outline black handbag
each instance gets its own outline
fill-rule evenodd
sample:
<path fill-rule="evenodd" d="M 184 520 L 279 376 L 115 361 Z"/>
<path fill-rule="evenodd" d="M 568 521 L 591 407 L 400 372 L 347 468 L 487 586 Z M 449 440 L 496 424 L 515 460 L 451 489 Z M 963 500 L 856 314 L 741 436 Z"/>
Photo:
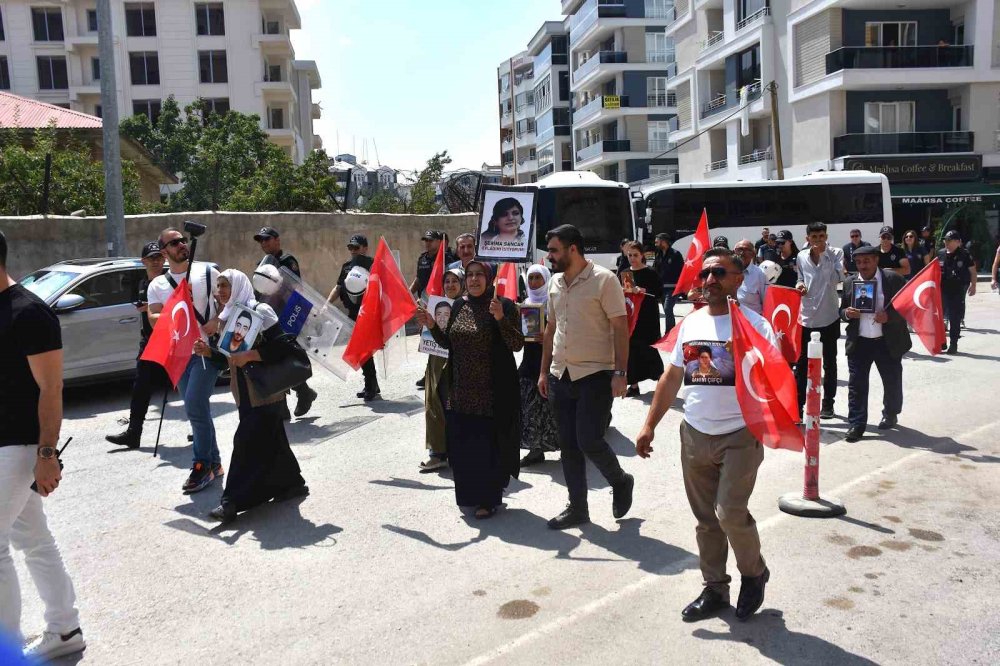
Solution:
<path fill-rule="evenodd" d="M 268 364 L 255 362 L 247 364 L 243 369 L 246 380 L 252 385 L 255 392 L 258 396 L 267 397 L 286 392 L 292 388 L 306 382 L 312 375 L 311 363 L 307 354 L 297 341 L 292 340 L 289 344 L 291 353 L 280 361 Z"/>

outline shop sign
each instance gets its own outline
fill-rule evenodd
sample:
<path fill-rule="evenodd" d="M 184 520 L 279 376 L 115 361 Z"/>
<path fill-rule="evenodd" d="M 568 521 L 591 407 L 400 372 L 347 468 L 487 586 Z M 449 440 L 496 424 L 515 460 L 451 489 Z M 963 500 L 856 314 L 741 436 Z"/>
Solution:
<path fill-rule="evenodd" d="M 900 197 L 899 199 L 901 204 L 918 205 L 949 204 L 983 203 L 983 196 L 979 195 L 957 195 L 955 196 L 934 196 Z"/>
<path fill-rule="evenodd" d="M 979 179 L 982 174 L 982 155 L 965 155 L 960 156 L 848 158 L 844 160 L 844 170 L 865 170 L 886 175 L 890 183 L 966 181 Z"/>

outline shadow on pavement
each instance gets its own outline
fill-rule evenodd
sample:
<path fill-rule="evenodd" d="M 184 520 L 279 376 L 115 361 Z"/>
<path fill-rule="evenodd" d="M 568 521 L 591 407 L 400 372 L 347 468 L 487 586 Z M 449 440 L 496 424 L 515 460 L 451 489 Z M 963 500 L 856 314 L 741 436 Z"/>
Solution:
<path fill-rule="evenodd" d="M 381 415 L 361 415 L 343 419 L 326 425 L 315 425 L 316 416 L 301 418 L 291 422 L 286 422 L 285 429 L 291 445 L 317 445 L 368 424 L 381 418 Z"/>
<path fill-rule="evenodd" d="M 340 405 L 341 409 L 366 406 L 375 414 L 401 414 L 407 416 L 412 416 L 423 413 L 425 408 L 423 398 L 412 395 L 396 399 L 390 399 L 384 398 L 368 402 L 361 401 Z"/>
<path fill-rule="evenodd" d="M 636 457 L 635 444 L 615 427 L 611 426 L 605 433 L 604 439 L 618 456 L 623 457 Z"/>
<path fill-rule="evenodd" d="M 580 529 L 582 537 L 591 543 L 619 556 L 625 560 L 634 561 L 641 570 L 658 575 L 675 575 L 687 569 L 698 567 L 697 555 L 654 538 L 641 535 L 640 530 L 644 520 L 637 518 L 628 518 L 617 521 L 618 530 L 613 532 L 593 523 L 583 525 Z"/>
<path fill-rule="evenodd" d="M 978 451 L 973 447 L 959 442 L 949 437 L 934 437 L 913 429 L 898 424 L 892 430 L 880 431 L 881 437 L 886 441 L 905 449 L 924 450 L 940 454 L 954 455 L 976 462 L 1000 462 L 1000 457 L 989 455 L 974 455 L 970 452 Z"/>
<path fill-rule="evenodd" d="M 453 490 L 453 486 L 449 485 L 432 485 L 415 480 L 396 477 L 392 477 L 388 480 L 382 480 L 378 479 L 369 481 L 370 484 L 386 486 L 405 489 L 420 490 Z"/>
<path fill-rule="evenodd" d="M 303 548 L 311 546 L 331 546 L 337 543 L 333 536 L 343 531 L 340 527 L 328 523 L 317 525 L 301 515 L 299 504 L 309 498 L 303 500 L 277 503 L 270 502 L 240 514 L 235 522 L 209 528 L 188 518 L 184 518 L 166 522 L 166 526 L 198 536 L 213 538 L 234 546 L 244 535 L 250 534 L 258 541 L 262 550 L 279 550 L 289 548 Z M 210 508 L 206 508 L 202 516 L 206 516 Z"/>
<path fill-rule="evenodd" d="M 835 518 L 837 520 L 854 525 L 875 531 L 884 534 L 895 534 L 895 530 L 890 529 L 874 523 L 870 523 L 862 520 L 845 515 L 842 515 Z"/>
<path fill-rule="evenodd" d="M 850 652 L 821 638 L 788 629 L 782 612 L 768 609 L 762 611 L 745 622 L 738 621 L 732 610 L 724 612 L 719 618 L 729 624 L 729 632 L 716 632 L 703 628 L 695 629 L 692 633 L 693 637 L 704 640 L 718 640 L 742 643 L 754 647 L 765 658 L 779 664 L 800 664 L 814 666 L 824 664 L 843 666 L 875 666 L 877 662 Z"/>

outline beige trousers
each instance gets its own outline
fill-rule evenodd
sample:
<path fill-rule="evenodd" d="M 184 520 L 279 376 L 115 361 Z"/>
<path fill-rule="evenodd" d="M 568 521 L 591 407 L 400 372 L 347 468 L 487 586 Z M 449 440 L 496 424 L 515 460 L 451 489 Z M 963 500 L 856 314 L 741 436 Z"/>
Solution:
<path fill-rule="evenodd" d="M 680 429 L 682 468 L 686 493 L 692 510 L 698 522 L 696 530 L 701 569 L 705 584 L 727 597 L 731 578 L 726 572 L 728 545 L 732 546 L 740 575 L 756 578 L 764 572 L 765 564 L 760 552 L 760 541 L 755 521 L 748 509 L 748 502 L 755 485 L 757 471 L 763 459 L 763 447 L 746 428 L 724 435 L 705 435 L 683 420 Z"/>

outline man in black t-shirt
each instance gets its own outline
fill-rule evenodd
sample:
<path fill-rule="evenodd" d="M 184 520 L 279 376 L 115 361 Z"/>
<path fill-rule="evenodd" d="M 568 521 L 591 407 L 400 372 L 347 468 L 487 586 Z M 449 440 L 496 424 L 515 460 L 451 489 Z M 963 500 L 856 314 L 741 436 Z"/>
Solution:
<path fill-rule="evenodd" d="M 10 547 L 31 552 L 25 561 L 45 606 L 46 630 L 24 650 L 25 656 L 38 663 L 82 651 L 85 647 L 73 587 L 46 521 L 42 500 L 59 487 L 61 472 L 56 451 L 62 419 L 62 353 L 61 330 L 58 318 L 42 300 L 10 278 L 7 272 L 8 245 L 5 236 L 0 232 L 0 397 L 0 635 L 9 635 L 20 644 L 22 640 L 20 621 L 21 597 Z M 37 493 L 30 488 L 34 481 L 38 489 Z"/>
<path fill-rule="evenodd" d="M 883 269 L 892 270 L 905 278 L 909 273 L 909 262 L 903 249 L 893 243 L 894 237 L 892 226 L 883 226 L 880 230 L 880 238 L 878 267 Z"/>
<path fill-rule="evenodd" d="M 944 236 L 944 248 L 938 252 L 937 259 L 941 265 L 942 279 L 941 288 L 944 316 L 948 321 L 948 329 L 950 342 L 947 347 L 942 346 L 942 351 L 948 354 L 957 354 L 957 342 L 960 336 L 961 323 L 964 319 L 966 293 L 970 296 L 975 295 L 977 274 L 975 264 L 970 254 L 962 245 L 961 237 L 958 231 L 950 230 Z"/>
<path fill-rule="evenodd" d="M 418 299 L 422 296 L 428 284 L 439 249 L 445 237 L 443 232 L 436 230 L 427 230 L 421 238 L 424 245 L 424 251 L 418 258 L 415 278 L 408 288 Z M 445 267 L 458 259 L 451 251 L 450 248 L 446 247 L 444 261 Z"/>
<path fill-rule="evenodd" d="M 337 284 L 330 296 L 329 301 L 334 301 L 339 297 L 347 312 L 350 319 L 356 321 L 360 310 L 362 300 L 367 282 L 362 285 L 355 285 L 353 277 L 351 284 L 346 283 L 353 268 L 358 267 L 367 272 L 371 270 L 373 259 L 368 256 L 368 240 L 363 234 L 355 234 L 348 242 L 347 248 L 351 254 L 351 259 L 343 264 L 338 279 Z M 357 393 L 357 397 L 362 398 L 367 402 L 377 399 L 380 395 L 380 390 L 377 379 L 374 356 L 362 365 L 362 369 L 364 380 L 364 389 Z"/>
<path fill-rule="evenodd" d="M 134 382 L 127 429 L 119 434 L 106 436 L 106 440 L 114 444 L 134 449 L 139 449 L 143 427 L 152 393 L 158 387 L 169 387 L 169 380 L 162 366 L 156 363 L 138 359 L 136 367 L 136 377 Z M 150 282 L 164 273 L 164 257 L 157 240 L 144 245 L 141 255 L 141 260 L 146 271 L 146 275 L 140 283 L 136 305 L 141 317 L 139 355 L 140 357 L 152 333 L 153 327 L 148 315 L 148 302 L 147 289 Z"/>

